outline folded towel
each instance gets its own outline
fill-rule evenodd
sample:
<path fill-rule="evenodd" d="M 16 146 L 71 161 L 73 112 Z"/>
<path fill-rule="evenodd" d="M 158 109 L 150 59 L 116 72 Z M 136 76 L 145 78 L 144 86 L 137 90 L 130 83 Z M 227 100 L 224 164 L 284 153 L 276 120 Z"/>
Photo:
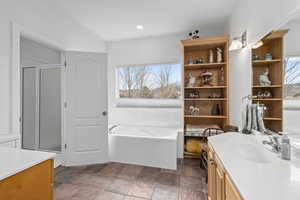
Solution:
<path fill-rule="evenodd" d="M 242 122 L 243 128 L 242 132 L 246 134 L 250 134 L 254 131 L 259 131 L 263 133 L 266 131 L 263 118 L 264 113 L 263 112 L 264 108 L 265 107 L 259 104 L 253 104 L 251 103 L 253 102 L 249 101 L 245 103 L 244 102 L 242 109 Z"/>
<path fill-rule="evenodd" d="M 251 130 L 258 130 L 257 123 L 257 104 L 252 104 L 251 107 L 252 114 L 251 123 Z"/>
<path fill-rule="evenodd" d="M 258 105 L 257 110 L 257 118 L 258 130 L 263 133 L 267 131 L 266 130 L 264 123 L 264 118 L 263 120 L 264 114 L 264 106 L 262 105 Z"/>

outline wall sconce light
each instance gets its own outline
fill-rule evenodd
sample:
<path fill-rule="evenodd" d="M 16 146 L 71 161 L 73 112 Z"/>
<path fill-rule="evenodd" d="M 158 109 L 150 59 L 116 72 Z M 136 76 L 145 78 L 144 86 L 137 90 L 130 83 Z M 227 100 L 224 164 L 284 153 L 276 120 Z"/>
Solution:
<path fill-rule="evenodd" d="M 229 51 L 232 51 L 241 49 L 247 46 L 247 33 L 246 31 L 241 35 L 243 36 L 238 37 L 234 37 L 231 42 L 229 49 Z"/>
<path fill-rule="evenodd" d="M 263 41 L 259 40 L 261 41 L 259 41 L 252 46 L 252 49 L 256 49 L 260 47 L 264 44 Z"/>

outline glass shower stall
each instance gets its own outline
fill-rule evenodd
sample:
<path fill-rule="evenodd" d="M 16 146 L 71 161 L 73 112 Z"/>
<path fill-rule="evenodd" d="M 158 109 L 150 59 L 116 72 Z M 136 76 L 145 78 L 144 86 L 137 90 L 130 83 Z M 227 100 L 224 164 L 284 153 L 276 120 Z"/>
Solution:
<path fill-rule="evenodd" d="M 62 152 L 63 112 L 63 108 L 63 89 L 62 91 L 64 66 L 62 65 L 47 65 L 42 65 L 23 67 L 21 69 L 22 85 L 21 96 L 22 108 L 21 107 L 22 114 L 21 120 L 22 140 L 22 148 L 26 149 L 46 151 L 57 152 Z"/>

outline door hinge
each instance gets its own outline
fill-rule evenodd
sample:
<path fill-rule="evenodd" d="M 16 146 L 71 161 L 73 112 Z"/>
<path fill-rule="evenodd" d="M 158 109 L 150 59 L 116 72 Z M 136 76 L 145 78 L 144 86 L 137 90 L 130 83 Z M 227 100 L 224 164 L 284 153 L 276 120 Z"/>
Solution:
<path fill-rule="evenodd" d="M 67 102 L 64 102 L 64 108 L 67 108 Z"/>

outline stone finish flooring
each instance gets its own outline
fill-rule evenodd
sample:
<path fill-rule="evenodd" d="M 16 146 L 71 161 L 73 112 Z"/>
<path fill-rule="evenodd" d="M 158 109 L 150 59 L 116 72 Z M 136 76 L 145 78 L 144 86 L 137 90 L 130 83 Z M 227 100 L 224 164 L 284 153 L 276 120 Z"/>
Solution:
<path fill-rule="evenodd" d="M 207 200 L 207 185 L 205 181 L 206 171 L 205 171 L 199 167 L 200 160 L 187 159 L 178 161 L 178 170 L 167 170 L 163 169 L 116 163 L 102 164 L 74 167 L 60 167 L 55 170 L 55 200 L 146 200 L 144 199 L 153 200 Z"/>

